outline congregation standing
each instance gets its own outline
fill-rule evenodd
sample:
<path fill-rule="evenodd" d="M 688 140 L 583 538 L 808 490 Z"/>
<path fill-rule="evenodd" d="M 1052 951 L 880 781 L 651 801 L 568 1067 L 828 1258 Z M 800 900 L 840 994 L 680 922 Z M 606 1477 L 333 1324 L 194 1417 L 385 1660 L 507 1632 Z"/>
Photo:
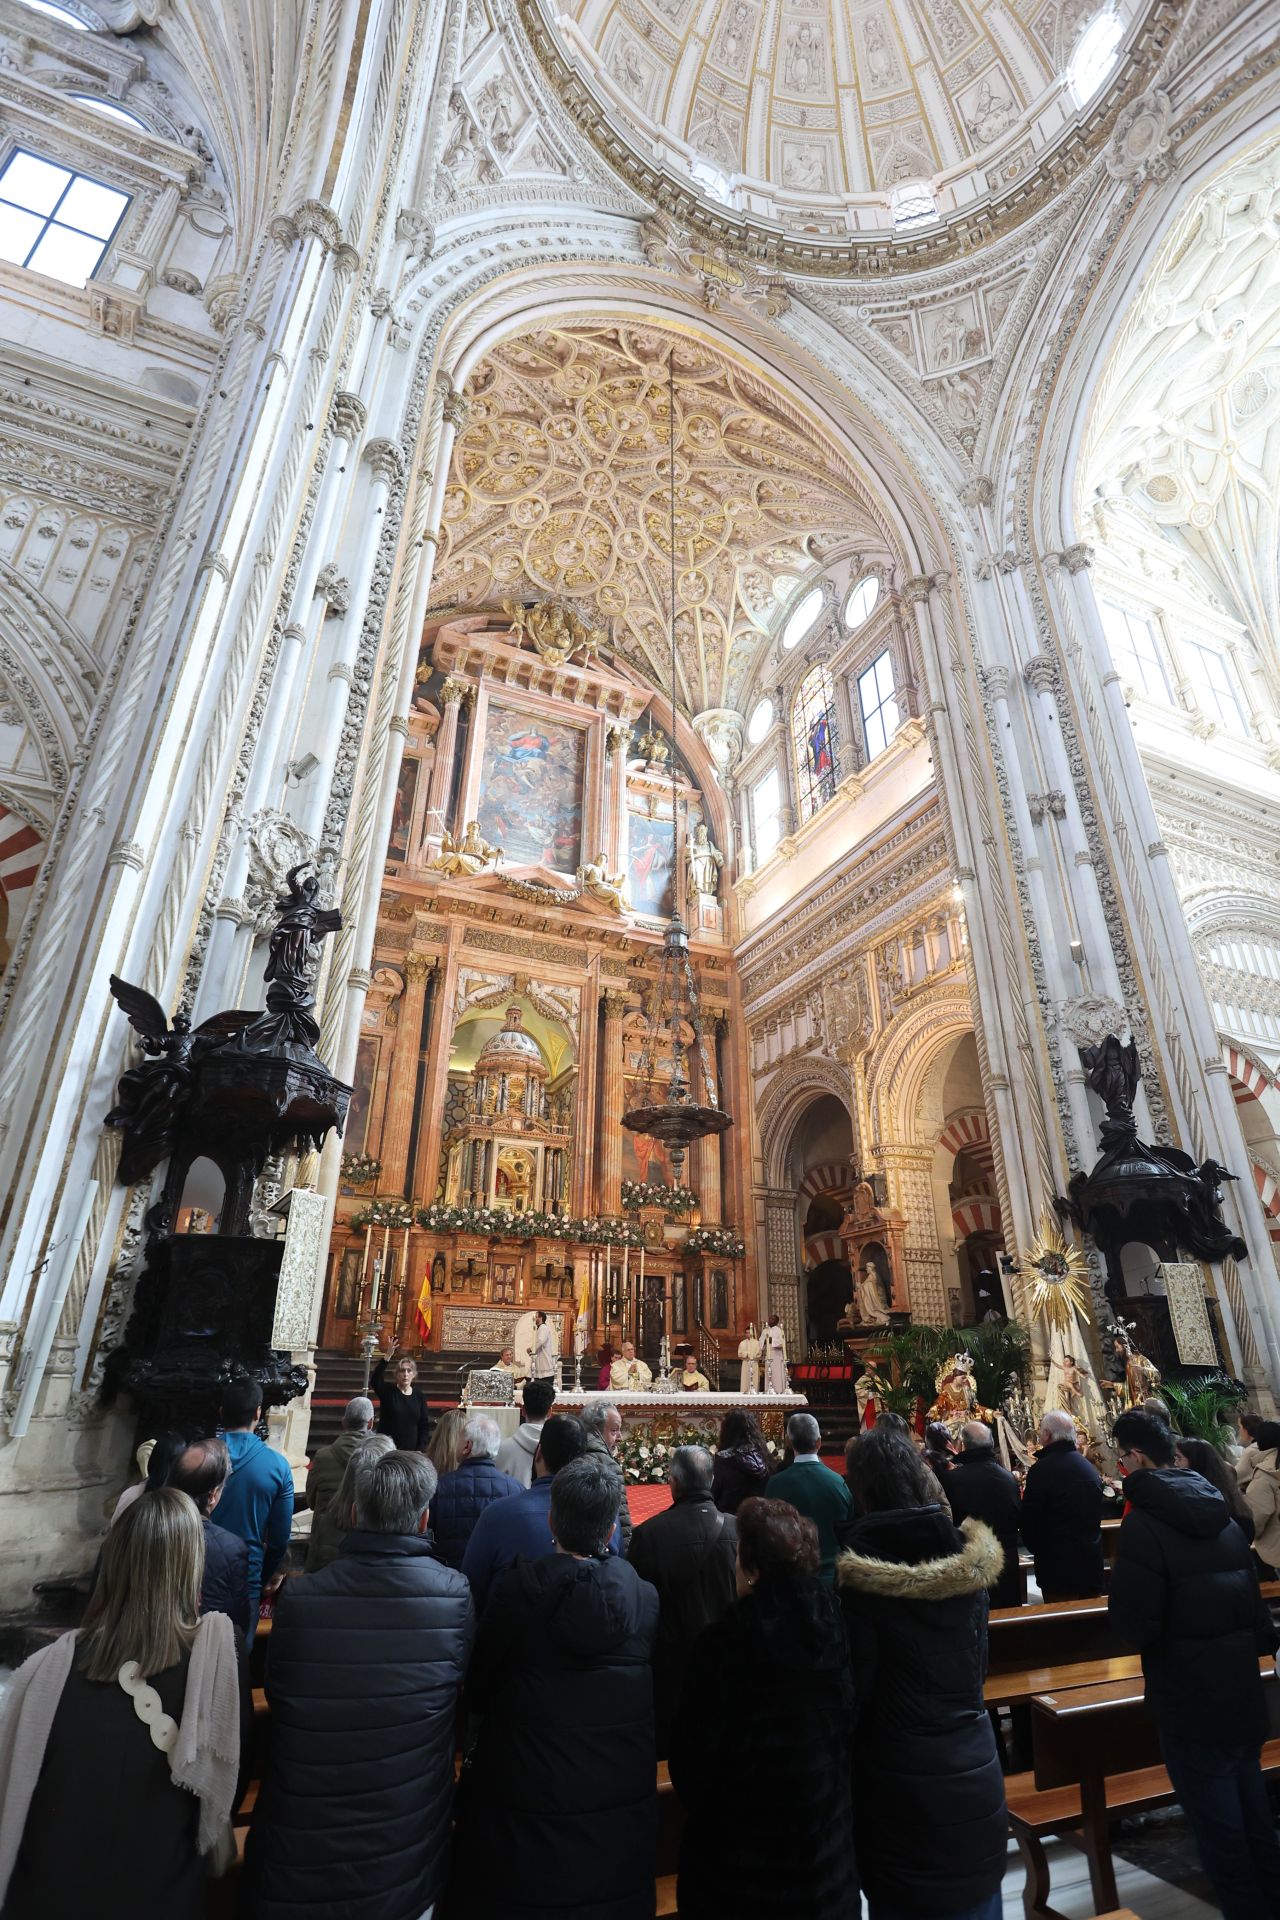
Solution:
<path fill-rule="evenodd" d="M 250 1920 L 644 1920 L 654 1913 L 658 1760 L 666 1760 L 682 1812 L 677 1899 L 683 1920 L 855 1920 L 864 1900 L 870 1920 L 997 1920 L 1009 1846 L 1001 1740 L 984 1698 L 989 1607 L 1020 1602 L 1024 1544 L 1044 1599 L 1101 1595 L 1104 1484 L 1067 1412 L 1046 1412 L 1024 1488 L 1000 1459 L 984 1422 L 914 1431 L 890 1412 L 848 1444 L 843 1477 L 822 1455 L 819 1421 L 802 1411 L 786 1422 L 787 1461 L 778 1469 L 749 1409 L 727 1413 L 715 1449 L 676 1447 L 667 1466 L 671 1505 L 632 1529 L 616 1406 L 597 1400 L 583 1416 L 555 1411 L 552 1379 L 525 1383 L 522 1426 L 506 1441 L 483 1410 L 452 1409 L 433 1424 L 413 1369 L 396 1363 L 346 1406 L 337 1439 L 317 1451 L 306 1482 L 313 1527 L 304 1572 L 279 1585 L 294 1507 L 287 1467 L 257 1436 L 257 1386 L 232 1383 L 218 1438 L 159 1437 L 110 1526 L 85 1624 L 35 1654 L 16 1674 L 0 1723 L 0 1920 L 203 1915 L 206 1875 L 230 1862 L 250 1747 L 246 1658 L 264 1593 L 278 1592 L 264 1674 L 272 1737 L 244 1847 L 239 1911 Z M 1126 1508 L 1108 1594 L 1112 1625 L 1139 1653 L 1165 1762 L 1226 1920 L 1280 1919 L 1280 1851 L 1259 1758 L 1267 1721 L 1259 1659 L 1278 1644 L 1258 1583 L 1280 1560 L 1280 1425 L 1246 1418 L 1234 1468 L 1206 1441 L 1176 1437 L 1154 1401 L 1114 1423 Z M 84 1806 L 74 1851 L 61 1842 L 66 1805 Z"/>

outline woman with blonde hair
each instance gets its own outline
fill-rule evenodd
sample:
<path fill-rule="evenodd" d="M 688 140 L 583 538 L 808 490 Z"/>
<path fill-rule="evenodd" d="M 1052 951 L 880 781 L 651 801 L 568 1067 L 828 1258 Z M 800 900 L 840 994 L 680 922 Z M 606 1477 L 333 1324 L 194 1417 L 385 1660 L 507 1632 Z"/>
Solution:
<path fill-rule="evenodd" d="M 314 1514 L 304 1572 L 310 1575 L 329 1565 L 337 1556 L 342 1540 L 354 1528 L 354 1508 L 357 1481 L 362 1473 L 385 1454 L 395 1450 L 390 1435 L 373 1433 L 363 1436 L 349 1454 L 339 1487 L 329 1502 Z"/>
<path fill-rule="evenodd" d="M 225 1614 L 198 1615 L 205 1557 L 202 1523 L 192 1500 L 175 1488 L 158 1488 L 136 1501 L 106 1535 L 99 1579 L 82 1626 L 33 1654 L 15 1674 L 0 1714 L 0 1903 L 6 1920 L 50 1920 L 50 1916 L 85 1912 L 100 1920 L 134 1920 L 141 1914 L 163 1914 L 166 1920 L 202 1920 L 205 1872 L 225 1869 L 234 1851 L 230 1826 L 246 1733 L 234 1628 Z"/>
<path fill-rule="evenodd" d="M 455 1407 L 449 1409 L 440 1416 L 426 1450 L 427 1456 L 435 1467 L 439 1478 L 455 1471 L 460 1463 L 467 1409 Z"/>

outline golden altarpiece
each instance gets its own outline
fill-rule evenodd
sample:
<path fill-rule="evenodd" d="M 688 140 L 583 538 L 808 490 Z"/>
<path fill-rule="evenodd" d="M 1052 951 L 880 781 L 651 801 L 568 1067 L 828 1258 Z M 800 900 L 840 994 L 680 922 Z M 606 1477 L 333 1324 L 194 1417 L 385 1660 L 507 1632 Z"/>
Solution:
<path fill-rule="evenodd" d="M 632 1336 L 654 1356 L 663 1340 L 730 1355 L 757 1307 L 754 1262 L 741 1237 L 749 1175 L 749 1127 L 696 1143 L 680 1186 L 662 1145 L 619 1124 L 635 1094 L 664 929 L 677 903 L 685 917 L 717 1074 L 729 1111 L 743 1113 L 746 1075 L 724 903 L 725 804 L 703 744 L 663 698 L 599 657 L 595 635 L 574 608 L 556 603 L 452 616 L 427 624 L 394 814 L 332 1248 L 322 1344 L 351 1349 L 374 1328 L 383 1341 L 454 1350 L 501 1349 L 520 1315 L 543 1305 L 557 1322 L 562 1352 Z"/>

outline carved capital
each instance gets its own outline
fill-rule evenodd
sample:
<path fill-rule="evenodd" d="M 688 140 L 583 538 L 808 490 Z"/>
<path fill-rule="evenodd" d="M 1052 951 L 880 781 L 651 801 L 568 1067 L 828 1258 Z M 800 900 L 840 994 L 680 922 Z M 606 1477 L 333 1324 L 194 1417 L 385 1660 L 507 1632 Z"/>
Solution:
<path fill-rule="evenodd" d="M 606 726 L 607 748 L 610 753 L 623 753 L 631 740 L 632 728 L 629 722 L 611 721 Z"/>
<path fill-rule="evenodd" d="M 402 480 L 405 470 L 404 457 L 397 443 L 385 438 L 371 440 L 365 447 L 363 457 L 369 464 L 376 479 L 390 487 L 397 484 Z"/>
<path fill-rule="evenodd" d="M 600 994 L 600 1004 L 604 1011 L 607 1019 L 620 1021 L 628 1012 L 630 1004 L 630 996 L 625 992 L 613 989 L 607 989 Z"/>
<path fill-rule="evenodd" d="M 334 396 L 332 408 L 332 420 L 334 433 L 350 442 L 355 440 L 363 430 L 367 420 L 367 408 L 357 394 L 342 390 Z"/>
<path fill-rule="evenodd" d="M 114 843 L 107 856 L 107 866 L 125 866 L 141 872 L 145 863 L 145 851 L 142 845 L 134 840 L 121 838 Z"/>
<path fill-rule="evenodd" d="M 404 970 L 407 983 L 411 985 L 422 985 L 433 970 L 440 964 L 436 955 L 411 951 L 405 955 Z"/>
<path fill-rule="evenodd" d="M 334 211 L 319 200 L 307 199 L 292 212 L 292 223 L 298 237 L 318 239 L 326 252 L 334 252 L 344 244 L 340 219 Z"/>
<path fill-rule="evenodd" d="M 1061 555 L 1061 564 L 1068 573 L 1073 575 L 1083 570 L 1091 568 L 1094 562 L 1094 549 L 1087 543 L 1077 542 L 1062 550 Z"/>
<path fill-rule="evenodd" d="M 395 231 L 397 240 L 409 243 L 412 259 L 423 261 L 429 258 L 434 248 L 436 235 L 434 223 L 426 213 L 406 206 L 397 215 Z"/>
<path fill-rule="evenodd" d="M 347 978 L 348 987 L 357 989 L 367 994 L 372 984 L 372 973 L 366 969 L 354 968 L 349 971 Z"/>
<path fill-rule="evenodd" d="M 985 686 L 992 697 L 998 700 L 1007 700 L 1011 689 L 1011 670 L 1006 666 L 998 665 L 984 668 L 983 675 Z"/>
<path fill-rule="evenodd" d="M 1019 563 L 1016 553 L 1010 548 L 998 553 L 989 553 L 981 557 L 977 566 L 977 578 L 984 581 L 999 575 L 1007 575 L 1015 571 Z"/>
<path fill-rule="evenodd" d="M 983 475 L 976 475 L 961 488 L 961 500 L 966 507 L 974 508 L 990 505 L 994 497 L 994 485 L 990 477 Z"/>
<path fill-rule="evenodd" d="M 474 694 L 474 687 L 468 682 L 450 677 L 445 680 L 440 692 L 441 703 L 446 706 L 452 705 L 460 702 L 465 703 L 471 700 Z"/>
<path fill-rule="evenodd" d="M 1050 657 L 1044 654 L 1035 654 L 1026 664 L 1023 669 L 1023 677 L 1027 686 L 1037 693 L 1050 695 L 1054 692 L 1055 682 L 1055 671 L 1054 664 Z"/>

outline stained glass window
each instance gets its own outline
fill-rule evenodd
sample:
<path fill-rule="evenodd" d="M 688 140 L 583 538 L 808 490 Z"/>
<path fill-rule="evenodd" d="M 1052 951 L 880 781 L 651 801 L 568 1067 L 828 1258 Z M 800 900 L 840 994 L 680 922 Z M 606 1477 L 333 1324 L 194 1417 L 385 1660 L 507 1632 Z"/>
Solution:
<path fill-rule="evenodd" d="M 825 666 L 820 664 L 810 669 L 801 682 L 792 704 L 792 728 L 801 820 L 807 820 L 834 795 L 837 782 L 837 737 L 835 709 L 830 676 Z"/>

